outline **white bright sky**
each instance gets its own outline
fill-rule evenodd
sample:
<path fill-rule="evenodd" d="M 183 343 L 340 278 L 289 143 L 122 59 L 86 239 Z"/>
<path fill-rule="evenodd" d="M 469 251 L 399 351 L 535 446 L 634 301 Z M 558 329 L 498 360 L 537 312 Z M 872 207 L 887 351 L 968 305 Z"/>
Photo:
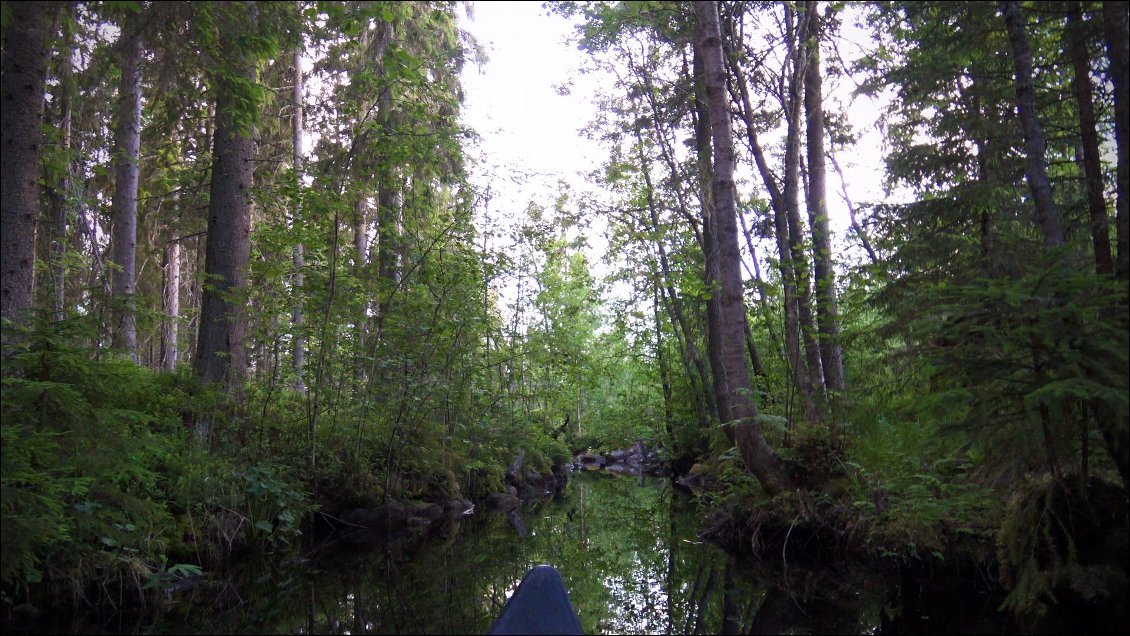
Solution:
<path fill-rule="evenodd" d="M 595 96 L 600 87 L 612 87 L 611 77 L 578 73 L 588 55 L 568 42 L 575 32 L 572 23 L 543 9 L 540 2 L 474 2 L 472 21 L 461 16 L 462 26 L 476 38 L 489 58 L 483 66 L 468 64 L 462 77 L 465 94 L 463 120 L 483 137 L 479 150 L 470 153 L 477 163 L 471 169 L 476 185 L 491 188 L 490 219 L 482 229 L 503 232 L 506 224 L 520 219 L 527 203 L 532 200 L 545 207 L 551 207 L 559 191 L 559 179 L 584 192 L 593 190 L 582 175 L 602 165 L 608 154 L 595 141 L 584 138 L 578 131 L 596 117 Z M 881 138 L 873 131 L 851 152 L 836 153 L 847 176 L 849 193 L 855 204 L 882 197 Z M 837 246 L 842 250 L 849 222 L 845 204 L 841 202 L 839 177 L 828 167 L 828 207 Z M 876 106 L 863 97 L 851 105 L 848 118 L 860 130 L 872 129 L 877 112 Z M 596 263 L 604 244 L 602 224 L 595 222 L 589 236 L 595 275 L 603 273 Z M 826 91 L 831 97 L 826 106 L 830 111 L 839 103 L 849 103 L 850 85 Z M 843 25 L 848 39 L 865 43 L 868 35 Z M 562 96 L 554 87 L 571 82 L 569 93 Z M 850 55 L 847 42 L 840 45 L 845 55 Z"/>

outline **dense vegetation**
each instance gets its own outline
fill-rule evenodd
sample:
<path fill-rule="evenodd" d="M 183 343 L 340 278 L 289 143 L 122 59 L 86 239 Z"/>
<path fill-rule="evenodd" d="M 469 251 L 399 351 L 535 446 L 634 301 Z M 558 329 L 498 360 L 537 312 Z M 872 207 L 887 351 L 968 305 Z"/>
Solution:
<path fill-rule="evenodd" d="M 643 438 L 660 448 L 675 474 L 689 474 L 718 513 L 711 535 L 747 548 L 775 546 L 783 528 L 879 558 L 987 564 L 998 571 L 1013 610 L 1034 615 L 1059 602 L 1125 605 L 1130 384 L 1127 6 L 1112 2 L 1017 3 L 550 3 L 551 10 L 577 22 L 580 49 L 616 81 L 587 132 L 605 142 L 609 160 L 593 175 L 603 195 L 529 201 L 505 242 L 482 240 L 492 192 L 474 187 L 466 151 L 476 134 L 460 125 L 462 68 L 482 58 L 454 3 L 301 2 L 171 3 L 4 2 L 3 6 L 2 289 L 2 579 L 4 604 L 147 602 L 161 589 L 249 550 L 286 554 L 313 523 L 342 509 L 394 501 L 478 499 L 507 489 L 506 470 L 516 457 L 545 474 L 583 450 L 621 448 Z M 831 193 L 826 168 L 858 149 L 859 137 L 824 87 L 845 82 L 882 101 L 887 200 L 852 203 L 847 187 Z M 589 262 L 582 230 L 597 216 L 607 227 L 610 249 L 599 269 Z M 826 202 L 839 195 L 851 211 L 851 234 L 834 237 Z M 854 59 L 839 54 L 853 24 L 874 37 Z"/>

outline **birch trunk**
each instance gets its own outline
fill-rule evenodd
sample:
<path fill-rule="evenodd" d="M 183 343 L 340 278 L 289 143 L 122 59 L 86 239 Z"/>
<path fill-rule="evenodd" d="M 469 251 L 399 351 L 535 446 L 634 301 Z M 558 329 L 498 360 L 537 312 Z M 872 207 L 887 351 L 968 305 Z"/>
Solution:
<path fill-rule="evenodd" d="M 1026 159 L 1025 174 L 1036 208 L 1037 222 L 1047 248 L 1061 247 L 1065 242 L 1062 217 L 1053 197 L 1051 185 L 1047 175 L 1045 157 L 1046 139 L 1036 113 L 1032 55 L 1019 2 L 1007 1 L 1001 4 L 1009 39 L 1015 73 L 1015 79 L 1019 118 L 1023 131 Z"/>
<path fill-rule="evenodd" d="M 171 241 L 165 245 L 163 262 L 164 280 L 163 295 L 165 318 L 162 327 L 162 349 L 161 368 L 168 371 L 175 370 L 178 356 L 178 341 L 180 304 L 179 300 L 180 278 L 180 243 L 176 241 Z"/>
<path fill-rule="evenodd" d="M 712 189 L 718 239 L 722 329 L 723 359 L 728 382 L 728 396 L 732 411 L 732 419 L 727 423 L 733 427 L 737 447 L 747 467 L 756 477 L 768 493 L 777 494 L 791 485 L 780 459 L 766 441 L 757 421 L 757 412 L 744 351 L 745 323 L 746 319 L 741 276 L 741 256 L 737 237 L 735 187 L 734 179 L 735 157 L 729 113 L 725 69 L 717 4 L 712 1 L 695 3 L 697 22 L 696 45 L 702 54 L 706 97 L 710 113 L 714 158 Z"/>
<path fill-rule="evenodd" d="M 831 250 L 831 240 L 826 200 L 826 175 L 824 138 L 825 126 L 822 95 L 822 78 L 819 53 L 821 21 L 816 1 L 809 0 L 807 15 L 808 23 L 806 49 L 810 52 L 805 72 L 805 103 L 809 186 L 807 205 L 813 240 L 815 298 L 820 355 L 826 391 L 832 393 L 844 391 L 843 365 L 835 282 L 835 274 Z"/>

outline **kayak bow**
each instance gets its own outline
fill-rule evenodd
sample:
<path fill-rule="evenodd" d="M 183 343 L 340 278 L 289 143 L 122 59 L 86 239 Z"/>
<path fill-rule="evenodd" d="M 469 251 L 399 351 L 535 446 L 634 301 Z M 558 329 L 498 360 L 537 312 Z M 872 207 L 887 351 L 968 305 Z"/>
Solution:
<path fill-rule="evenodd" d="M 539 565 L 530 570 L 507 602 L 488 634 L 495 635 L 530 634 L 583 634 L 582 627 L 570 600 L 562 578 L 554 567 L 547 565 Z"/>

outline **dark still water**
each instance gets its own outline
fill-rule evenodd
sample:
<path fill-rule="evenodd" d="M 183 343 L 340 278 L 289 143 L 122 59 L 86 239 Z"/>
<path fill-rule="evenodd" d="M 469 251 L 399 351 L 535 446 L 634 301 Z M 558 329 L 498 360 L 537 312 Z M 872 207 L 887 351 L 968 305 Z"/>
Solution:
<path fill-rule="evenodd" d="M 393 543 L 338 535 L 311 560 L 284 566 L 247 565 L 228 585 L 202 587 L 176 595 L 157 619 L 86 618 L 70 630 L 155 633 L 320 633 L 343 634 L 391 633 L 484 634 L 518 583 L 533 565 L 554 564 L 562 575 L 586 633 L 962 633 L 1004 632 L 1007 626 L 980 618 L 988 601 L 968 591 L 940 610 L 903 602 L 907 591 L 878 577 L 839 565 L 773 567 L 773 571 L 732 557 L 717 547 L 698 541 L 700 519 L 692 501 L 659 479 L 640 486 L 634 479 L 596 474 L 574 475 L 564 496 L 520 511 L 520 517 L 481 510 L 454 525 Z"/>

